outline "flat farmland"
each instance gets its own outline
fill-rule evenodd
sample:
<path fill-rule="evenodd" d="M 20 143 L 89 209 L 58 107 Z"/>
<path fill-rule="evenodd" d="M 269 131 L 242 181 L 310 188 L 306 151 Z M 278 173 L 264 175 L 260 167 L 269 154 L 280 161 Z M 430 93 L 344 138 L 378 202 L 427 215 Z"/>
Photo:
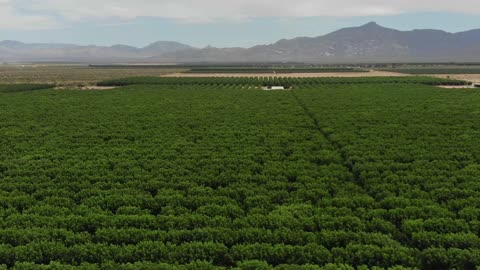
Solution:
<path fill-rule="evenodd" d="M 408 74 L 424 75 L 429 74 L 433 75 L 438 74 L 445 74 L 449 75 L 450 74 L 454 75 L 454 74 L 458 75 L 467 74 L 480 74 L 480 67 L 476 66 L 469 66 L 465 67 L 452 65 L 451 66 L 431 67 L 422 67 L 400 68 L 384 69 L 384 71 L 396 72 Z"/>
<path fill-rule="evenodd" d="M 412 76 L 407 77 L 345 78 L 280 78 L 260 81 L 253 78 L 175 78 L 147 77 L 105 81 L 98 85 L 116 85 L 120 88 L 100 91 L 55 90 L 52 85 L 0 85 L 0 266 L 19 269 L 225 269 L 473 269 L 480 264 L 480 183 L 480 92 L 476 89 L 440 89 L 434 85 L 464 83 L 444 79 Z M 291 84 L 291 91 L 260 91 L 256 85 Z"/>
<path fill-rule="evenodd" d="M 454 79 L 467 81 L 471 82 L 480 83 L 480 67 L 476 66 L 469 67 L 449 66 L 444 67 L 434 67 L 430 68 L 426 67 L 422 68 L 400 68 L 386 69 L 382 71 L 389 72 L 394 72 L 402 74 L 416 75 L 423 76 L 430 76 L 440 78 L 450 78 Z"/>
<path fill-rule="evenodd" d="M 340 72 L 321 72 L 317 73 L 313 72 L 303 73 L 299 72 L 291 73 L 267 73 L 263 72 L 253 73 L 210 73 L 170 73 L 161 76 L 166 77 L 228 77 L 235 77 L 239 78 L 244 77 L 271 77 L 294 78 L 312 78 L 345 77 L 384 77 L 388 76 L 391 77 L 412 76 L 410 75 L 396 72 L 382 71 L 353 72 L 344 71 Z"/>
<path fill-rule="evenodd" d="M 94 85 L 97 81 L 109 79 L 137 76 L 158 76 L 169 73 L 176 73 L 186 70 L 179 68 L 138 68 L 131 67 L 119 68 L 113 67 L 101 68 L 78 65 L 61 65 L 25 64 L 21 64 L 15 65 L 0 65 L 0 82 L 4 84 L 56 84 L 59 86 L 77 86 Z"/>
<path fill-rule="evenodd" d="M 449 79 L 448 78 L 454 79 L 463 80 L 471 82 L 480 83 L 480 74 L 452 74 L 448 75 L 442 74 L 436 74 L 432 77 L 443 78 Z"/>

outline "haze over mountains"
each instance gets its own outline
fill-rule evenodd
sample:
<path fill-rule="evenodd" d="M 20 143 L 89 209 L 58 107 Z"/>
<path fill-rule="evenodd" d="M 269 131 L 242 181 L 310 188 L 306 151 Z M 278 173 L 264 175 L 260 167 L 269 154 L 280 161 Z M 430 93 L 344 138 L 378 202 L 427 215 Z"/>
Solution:
<path fill-rule="evenodd" d="M 139 48 L 123 45 L 115 45 L 110 47 L 94 46 L 82 46 L 70 44 L 27 44 L 15 41 L 0 41 L 0 62 L 70 62 L 93 63 L 126 63 L 130 62 L 143 63 L 184 63 L 207 62 L 296 62 L 319 63 L 396 62 L 480 62 L 480 29 L 456 33 L 450 33 L 439 30 L 424 30 L 402 31 L 386 28 L 372 22 L 359 27 L 345 28 L 326 35 L 312 38 L 306 37 L 301 37 L 288 40 L 284 39 L 273 44 L 256 46 L 249 48 L 217 48 L 213 47 L 197 48 L 176 42 L 166 41 L 160 41 L 143 48 Z"/>

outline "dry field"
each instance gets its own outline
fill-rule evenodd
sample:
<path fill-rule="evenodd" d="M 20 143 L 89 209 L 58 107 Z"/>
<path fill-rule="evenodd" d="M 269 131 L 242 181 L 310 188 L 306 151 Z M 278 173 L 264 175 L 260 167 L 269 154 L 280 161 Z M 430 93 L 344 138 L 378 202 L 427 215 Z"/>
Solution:
<path fill-rule="evenodd" d="M 144 68 L 94 68 L 86 66 L 74 65 L 0 65 L 0 84 L 23 83 L 55 84 L 61 86 L 74 86 L 81 87 L 95 84 L 98 81 L 110 79 L 139 76 L 157 76 L 168 73 L 175 73 L 184 71 L 180 69 L 166 69 Z"/>
<path fill-rule="evenodd" d="M 378 71 L 371 71 L 369 72 L 347 72 L 325 73 L 279 73 L 275 74 L 271 73 L 202 73 L 172 73 L 163 75 L 161 76 L 168 77 L 297 77 L 301 78 L 316 77 L 320 78 L 323 77 L 371 77 L 394 76 L 411 76 L 411 75 L 399 73 L 392 72 Z"/>

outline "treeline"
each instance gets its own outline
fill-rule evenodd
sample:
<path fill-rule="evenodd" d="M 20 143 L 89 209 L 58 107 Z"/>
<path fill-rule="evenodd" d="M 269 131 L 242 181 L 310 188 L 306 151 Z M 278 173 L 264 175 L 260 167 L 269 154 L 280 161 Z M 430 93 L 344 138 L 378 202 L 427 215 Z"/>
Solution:
<path fill-rule="evenodd" d="M 82 266 L 74 266 L 57 262 L 53 262 L 41 265 L 32 263 L 19 263 L 10 269 L 32 270 L 55 269 L 67 269 L 84 270 L 105 269 L 134 270 L 138 269 L 167 270 L 220 270 L 226 268 L 217 266 L 210 262 L 202 261 L 196 261 L 185 265 L 162 263 L 141 262 L 122 264 L 111 262 L 106 262 L 99 264 L 82 263 Z M 383 270 L 379 267 L 369 268 L 366 266 L 362 266 L 355 268 L 351 266 L 343 264 L 328 264 L 324 266 L 320 266 L 311 264 L 303 265 L 281 265 L 273 267 L 262 261 L 254 260 L 237 263 L 236 267 L 229 268 L 236 270 L 366 270 L 370 269 L 377 270 Z M 398 266 L 387 268 L 390 270 L 412 270 L 417 268 L 410 268 Z"/>
<path fill-rule="evenodd" d="M 264 74 L 289 73 L 326 73 L 349 72 L 368 72 L 368 70 L 364 70 L 356 68 L 320 68 L 302 67 L 292 68 L 280 67 L 276 68 L 272 67 L 267 68 L 257 67 L 245 67 L 241 68 L 235 67 L 236 68 L 218 67 L 206 67 L 202 68 L 191 68 L 183 73 L 244 73 L 259 74 L 266 73 Z"/>
<path fill-rule="evenodd" d="M 54 88 L 55 86 L 56 85 L 40 84 L 0 84 L 0 93 L 6 93 L 21 92 L 25 92 L 39 90 Z"/>
<path fill-rule="evenodd" d="M 115 79 L 103 81 L 97 83 L 98 86 L 116 86 L 139 85 L 204 85 L 255 85 L 259 83 L 259 79 L 255 78 L 241 78 L 205 77 L 201 78 L 177 77 L 131 77 L 129 78 Z"/>
<path fill-rule="evenodd" d="M 341 78 L 337 77 L 321 78 L 296 78 L 274 77 L 211 77 L 136 77 L 108 80 L 96 83 L 100 86 L 116 86 L 139 85 L 146 85 L 150 84 L 155 85 L 239 85 L 262 86 L 282 85 L 295 86 L 308 85 L 337 84 L 379 84 L 390 83 L 399 84 L 406 83 L 432 85 L 465 85 L 469 83 L 460 80 L 415 76 L 406 76 L 404 77 L 375 77 Z"/>

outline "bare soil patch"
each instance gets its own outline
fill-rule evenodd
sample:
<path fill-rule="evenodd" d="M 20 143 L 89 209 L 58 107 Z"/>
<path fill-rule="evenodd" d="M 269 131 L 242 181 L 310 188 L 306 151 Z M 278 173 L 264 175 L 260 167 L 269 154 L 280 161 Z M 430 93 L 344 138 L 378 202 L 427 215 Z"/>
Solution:
<path fill-rule="evenodd" d="M 454 89 L 461 89 L 476 88 L 472 85 L 468 85 L 454 86 L 445 85 L 442 85 L 438 86 L 439 88 Z"/>
<path fill-rule="evenodd" d="M 60 86 L 62 87 L 57 87 L 54 89 L 67 90 L 74 90 L 93 91 L 98 91 L 109 90 L 117 88 L 118 87 L 102 86 L 90 86 L 78 87 Z"/>
<path fill-rule="evenodd" d="M 343 72 L 321 73 L 279 73 L 275 74 L 271 73 L 221 73 L 174 73 L 163 75 L 161 77 L 284 77 L 291 78 L 289 77 L 302 78 L 309 78 L 313 77 L 317 78 L 332 77 L 387 77 L 385 76 L 394 77 L 400 77 L 411 76 L 411 75 L 393 72 L 379 71 L 372 71 L 368 72 Z"/>
<path fill-rule="evenodd" d="M 109 90 L 117 88 L 118 87 L 106 86 L 84 86 L 86 87 L 82 87 L 81 90 Z"/>

